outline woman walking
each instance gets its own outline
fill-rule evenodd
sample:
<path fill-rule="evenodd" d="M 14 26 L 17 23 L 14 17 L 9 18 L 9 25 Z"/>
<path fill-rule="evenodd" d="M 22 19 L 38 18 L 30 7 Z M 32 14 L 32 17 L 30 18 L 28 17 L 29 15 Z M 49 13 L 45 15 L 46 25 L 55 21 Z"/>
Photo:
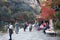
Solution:
<path fill-rule="evenodd" d="M 9 35 L 10 39 L 8 40 L 12 40 L 13 28 L 13 26 L 10 22 L 9 27 Z"/>

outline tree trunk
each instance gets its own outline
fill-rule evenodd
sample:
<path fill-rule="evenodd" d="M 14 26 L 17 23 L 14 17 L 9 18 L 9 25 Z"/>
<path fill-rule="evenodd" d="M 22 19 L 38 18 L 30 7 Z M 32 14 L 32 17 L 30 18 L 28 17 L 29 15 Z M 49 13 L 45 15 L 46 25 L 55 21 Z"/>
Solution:
<path fill-rule="evenodd" d="M 53 19 L 50 19 L 49 22 L 50 29 L 54 29 L 53 26 Z"/>

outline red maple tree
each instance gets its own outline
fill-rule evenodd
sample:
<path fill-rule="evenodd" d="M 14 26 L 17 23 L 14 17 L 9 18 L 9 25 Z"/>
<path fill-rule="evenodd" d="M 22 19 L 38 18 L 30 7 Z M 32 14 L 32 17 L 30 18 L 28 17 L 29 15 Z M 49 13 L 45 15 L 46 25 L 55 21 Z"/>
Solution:
<path fill-rule="evenodd" d="M 47 19 L 53 18 L 53 14 L 55 13 L 55 10 L 49 7 L 44 6 L 43 8 L 42 6 L 42 13 L 40 15 L 42 18 Z"/>

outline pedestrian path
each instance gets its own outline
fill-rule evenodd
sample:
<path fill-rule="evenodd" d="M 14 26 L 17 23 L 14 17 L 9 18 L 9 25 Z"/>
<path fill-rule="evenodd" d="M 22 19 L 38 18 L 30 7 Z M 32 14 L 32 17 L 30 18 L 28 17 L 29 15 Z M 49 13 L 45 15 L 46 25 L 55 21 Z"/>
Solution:
<path fill-rule="evenodd" d="M 29 32 L 28 28 L 25 33 L 23 30 L 24 29 L 20 29 L 18 34 L 13 33 L 12 38 L 14 40 L 60 40 L 60 38 L 58 37 L 50 37 L 45 34 L 44 35 L 42 31 L 37 31 L 33 29 L 32 32 Z M 8 33 L 0 37 L 0 40 L 8 40 L 9 38 L 9 37 Z"/>

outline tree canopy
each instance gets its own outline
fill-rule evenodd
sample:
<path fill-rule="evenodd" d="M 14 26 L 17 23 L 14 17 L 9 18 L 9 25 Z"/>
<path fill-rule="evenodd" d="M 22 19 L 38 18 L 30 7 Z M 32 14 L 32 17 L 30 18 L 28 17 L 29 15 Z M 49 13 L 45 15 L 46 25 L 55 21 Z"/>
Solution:
<path fill-rule="evenodd" d="M 27 4 L 22 2 L 16 2 L 13 1 L 9 2 L 1 2 L 0 5 L 1 3 L 0 8 L 0 20 L 3 21 L 8 21 L 17 19 L 20 20 L 24 20 L 22 21 L 26 20 L 25 21 L 31 19 L 32 20 L 34 18 L 33 15 L 34 17 L 37 13 L 34 9 Z M 30 17 L 29 18 L 29 16 L 30 16 Z M 19 17 L 20 17 L 20 18 L 19 19 Z M 33 18 L 30 18 L 31 17 Z M 26 18 L 27 18 L 28 19 L 26 19 Z"/>

